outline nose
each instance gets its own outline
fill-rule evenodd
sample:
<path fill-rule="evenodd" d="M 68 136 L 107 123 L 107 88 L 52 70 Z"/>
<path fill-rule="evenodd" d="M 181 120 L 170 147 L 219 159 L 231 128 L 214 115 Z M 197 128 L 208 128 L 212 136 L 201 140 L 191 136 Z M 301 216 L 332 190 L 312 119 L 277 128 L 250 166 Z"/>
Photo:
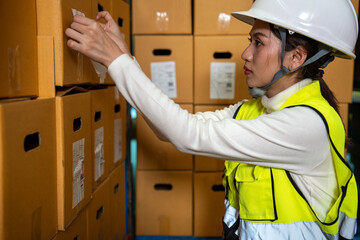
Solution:
<path fill-rule="evenodd" d="M 250 43 L 249 45 L 243 52 L 241 56 L 241 57 L 243 60 L 248 62 L 252 60 L 251 45 Z"/>

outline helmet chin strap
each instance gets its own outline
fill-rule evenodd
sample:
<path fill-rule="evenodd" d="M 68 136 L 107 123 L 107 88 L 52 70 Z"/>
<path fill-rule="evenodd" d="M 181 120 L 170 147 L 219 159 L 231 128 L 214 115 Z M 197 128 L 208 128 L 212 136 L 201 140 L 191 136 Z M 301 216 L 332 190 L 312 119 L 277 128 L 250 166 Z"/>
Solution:
<path fill-rule="evenodd" d="M 282 44 L 281 45 L 281 68 L 274 76 L 271 82 L 265 86 L 260 88 L 256 87 L 249 87 L 248 89 L 251 96 L 256 98 L 264 96 L 269 87 L 285 75 L 296 71 L 300 68 L 310 64 L 318 60 L 327 54 L 331 52 L 330 50 L 324 49 L 319 50 L 317 53 L 310 58 L 305 61 L 302 65 L 295 69 L 290 71 L 289 69 L 284 66 L 283 65 L 284 58 L 285 56 L 286 34 L 286 29 L 279 27 L 277 27 L 280 33 L 281 40 Z M 320 67 L 321 68 L 325 68 L 330 62 L 334 60 L 334 56 L 330 56 Z M 294 34 L 295 33 L 289 30 L 290 35 Z"/>

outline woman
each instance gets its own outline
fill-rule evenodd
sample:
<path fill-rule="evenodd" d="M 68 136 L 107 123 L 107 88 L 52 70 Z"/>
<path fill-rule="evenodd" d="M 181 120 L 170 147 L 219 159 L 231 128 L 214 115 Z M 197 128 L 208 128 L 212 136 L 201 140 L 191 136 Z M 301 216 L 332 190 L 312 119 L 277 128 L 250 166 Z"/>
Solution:
<path fill-rule="evenodd" d="M 249 11 L 233 13 L 234 17 L 253 26 L 250 35 L 250 43 L 242 55 L 247 84 L 254 99 L 240 102 L 220 111 L 192 114 L 182 109 L 159 90 L 143 73 L 132 57 L 122 39 L 114 21 L 107 12 L 98 13 L 97 19 L 104 18 L 108 24 L 102 25 L 87 18 L 75 16 L 70 28 L 66 30 L 70 47 L 107 66 L 110 75 L 125 98 L 147 121 L 159 138 L 173 143 L 180 151 L 225 159 L 224 183 L 226 190 L 223 239 L 352 239 L 356 231 L 357 191 L 354 177 L 343 158 L 345 138 L 345 131 L 337 110 L 336 102 L 322 78 L 322 69 L 335 57 L 352 58 L 358 30 L 356 14 L 349 0 L 301 0 L 256 0 Z"/>

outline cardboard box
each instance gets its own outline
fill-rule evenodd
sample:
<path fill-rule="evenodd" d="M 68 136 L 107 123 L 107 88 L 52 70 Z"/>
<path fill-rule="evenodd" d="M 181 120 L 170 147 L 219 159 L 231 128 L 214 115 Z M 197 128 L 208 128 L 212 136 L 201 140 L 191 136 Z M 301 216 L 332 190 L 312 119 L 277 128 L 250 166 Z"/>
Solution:
<path fill-rule="evenodd" d="M 192 171 L 137 171 L 136 180 L 136 236 L 192 236 L 193 215 L 192 204 L 193 199 L 192 180 Z"/>
<path fill-rule="evenodd" d="M 131 42 L 130 37 L 131 39 L 130 30 L 130 7 L 128 3 L 124 1 L 115 0 L 111 0 L 111 14 L 114 20 L 117 22 L 121 32 L 129 49 L 131 49 Z"/>
<path fill-rule="evenodd" d="M 194 156 L 194 171 L 199 172 L 206 172 L 213 171 L 211 172 L 218 171 L 223 171 L 224 169 L 224 160 L 210 157 L 195 155 Z M 194 113 L 201 112 L 212 111 L 221 110 L 228 106 L 229 105 L 195 105 L 194 108 Z"/>
<path fill-rule="evenodd" d="M 56 238 L 56 240 L 86 240 L 88 239 L 87 232 L 87 222 L 86 213 L 85 209 L 81 211 L 80 211 L 76 218 L 65 231 L 58 231 Z"/>
<path fill-rule="evenodd" d="M 224 35 L 228 34 L 233 35 L 246 34 L 247 36 L 251 29 L 251 26 L 242 22 L 231 16 L 231 12 L 245 11 L 249 10 L 252 6 L 253 0 L 225 0 L 221 1 L 215 0 L 194 0 L 194 35 Z"/>
<path fill-rule="evenodd" d="M 110 145 L 110 152 L 112 152 L 109 163 L 109 169 L 110 171 L 121 163 L 125 161 L 126 155 L 126 144 L 127 138 L 126 140 L 127 126 L 127 106 L 126 101 L 122 95 L 121 95 L 116 86 L 109 86 L 109 96 L 110 118 L 110 123 L 112 126 L 113 131 L 109 133 L 111 139 L 113 139 L 113 144 Z"/>
<path fill-rule="evenodd" d="M 146 0 L 132 0 L 132 28 L 133 34 L 192 34 L 192 6 L 191 0 L 154 0 L 150 1 Z"/>
<path fill-rule="evenodd" d="M 109 95 L 109 91 L 106 87 L 102 89 L 94 89 L 90 90 L 91 94 L 91 112 L 92 124 L 91 128 L 92 140 L 92 185 L 93 191 L 98 187 L 100 183 L 106 179 L 109 173 L 110 162 L 112 158 L 113 154 L 112 150 L 113 139 L 111 138 L 113 130 L 112 126 L 110 123 L 110 116 Z"/>
<path fill-rule="evenodd" d="M 324 70 L 323 80 L 324 80 L 332 91 L 339 102 L 344 103 L 352 103 L 352 96 L 354 73 L 354 60 L 335 58 L 335 60 L 328 65 Z"/>
<path fill-rule="evenodd" d="M 340 115 L 344 124 L 344 126 L 346 130 L 346 132 L 348 132 L 349 122 L 349 104 L 345 103 L 340 103 L 338 104 L 339 108 Z"/>
<path fill-rule="evenodd" d="M 48 86 L 41 92 L 41 96 L 55 96 L 55 86 L 64 86 L 68 85 L 89 83 L 91 78 L 90 71 L 94 71 L 90 61 L 87 57 L 71 49 L 67 45 L 68 38 L 65 34 L 65 30 L 70 26 L 73 18 L 73 11 L 78 11 L 87 16 L 91 16 L 91 1 L 75 0 L 65 0 L 61 1 L 55 0 L 36 0 L 37 10 L 37 16 L 38 38 L 41 42 L 38 44 L 39 64 L 41 67 L 39 70 L 39 79 L 40 85 Z"/>
<path fill-rule="evenodd" d="M 55 116 L 55 98 L 50 99 L 30 100 L 7 103 L 0 104 L 0 167 L 1 171 L 0 178 L 0 239 L 36 239 L 47 240 L 55 236 L 57 229 L 56 180 L 56 157 Z"/>
<path fill-rule="evenodd" d="M 90 16 L 92 19 L 96 19 L 96 16 L 98 12 L 103 11 L 107 11 L 110 13 L 112 12 L 111 7 L 111 0 L 90 0 L 91 4 L 91 14 Z M 106 72 L 106 77 L 103 79 L 100 78 L 96 72 L 94 67 L 90 69 L 91 79 L 91 83 L 94 84 L 104 84 L 108 85 L 110 84 L 114 84 L 114 83 L 108 74 Z M 99 21 L 102 23 L 104 24 L 107 22 L 103 19 Z M 104 66 L 104 70 L 106 69 Z"/>
<path fill-rule="evenodd" d="M 225 209 L 224 206 L 224 188 L 222 184 L 222 178 L 223 172 L 217 172 L 213 173 L 195 173 L 194 176 L 194 237 L 221 237 L 223 228 L 222 221 L 224 214 Z"/>
<path fill-rule="evenodd" d="M 80 211 L 89 202 L 92 191 L 92 181 L 91 128 L 91 97 L 90 93 L 77 87 L 73 87 L 57 92 L 56 103 L 57 157 L 57 187 L 58 196 L 57 200 L 58 204 L 58 230 L 64 230 L 72 222 Z"/>
<path fill-rule="evenodd" d="M 193 37 L 191 36 L 181 35 L 183 36 L 134 36 L 134 54 L 143 71 L 160 89 L 177 103 L 193 103 Z"/>
<path fill-rule="evenodd" d="M 110 239 L 110 213 L 111 209 L 110 208 L 110 204 L 109 195 L 110 197 L 109 179 L 106 179 L 95 191 L 93 194 L 93 197 L 86 209 L 87 221 L 87 231 L 88 239 L 91 240 L 106 239 Z"/>
<path fill-rule="evenodd" d="M 242 100 L 250 98 L 243 69 L 244 62 L 241 58 L 242 51 L 248 46 L 248 40 L 247 36 L 196 36 L 194 39 L 194 54 L 195 58 L 194 69 L 194 104 L 232 104 Z"/>
<path fill-rule="evenodd" d="M 37 52 L 37 43 L 36 8 L 35 1 L 20 0 L 22 1 L 2 1 L 0 9 L 0 20 L 3 24 L 2 31 L 3 36 L 7 36 L 1 39 L 0 50 L 0 98 L 31 96 L 38 96 L 38 73 L 37 69 L 38 65 Z"/>
<path fill-rule="evenodd" d="M 359 12 L 359 0 L 351 0 L 352 3 L 357 14 L 358 16 Z"/>
<path fill-rule="evenodd" d="M 126 210 L 125 191 L 126 193 L 125 186 L 125 163 L 123 162 L 111 173 L 109 177 L 110 191 L 109 195 L 110 203 L 110 223 L 111 221 L 110 228 L 110 239 L 125 239 L 126 231 Z"/>
<path fill-rule="evenodd" d="M 158 138 L 146 122 L 142 116 L 138 115 L 137 120 L 137 125 L 136 129 L 137 137 L 137 169 L 140 170 L 193 170 L 193 155 L 180 152 L 170 143 L 159 140 Z M 193 112 L 193 106 L 189 104 L 184 104 L 180 106 L 185 109 L 191 113 Z"/>

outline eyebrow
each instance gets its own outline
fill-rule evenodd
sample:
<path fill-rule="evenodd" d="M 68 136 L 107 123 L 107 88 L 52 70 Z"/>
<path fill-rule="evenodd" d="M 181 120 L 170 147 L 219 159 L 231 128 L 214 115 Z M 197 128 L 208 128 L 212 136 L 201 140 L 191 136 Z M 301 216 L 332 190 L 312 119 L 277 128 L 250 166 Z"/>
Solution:
<path fill-rule="evenodd" d="M 256 37 L 261 36 L 268 38 L 269 38 L 267 35 L 261 32 L 256 32 L 251 35 L 251 33 L 249 34 L 251 38 L 252 37 Z"/>

